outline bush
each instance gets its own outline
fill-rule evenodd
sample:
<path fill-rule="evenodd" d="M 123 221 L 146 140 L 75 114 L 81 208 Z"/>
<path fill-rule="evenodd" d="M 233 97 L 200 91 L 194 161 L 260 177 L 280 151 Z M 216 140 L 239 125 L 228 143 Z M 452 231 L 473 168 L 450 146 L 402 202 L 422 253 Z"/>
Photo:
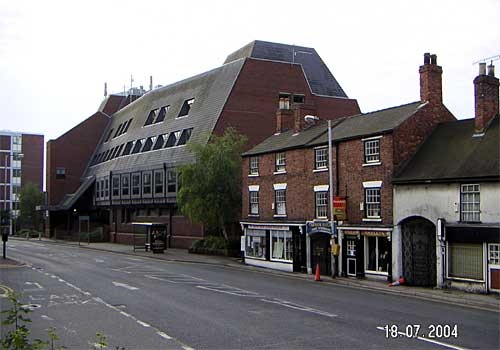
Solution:
<path fill-rule="evenodd" d="M 41 235 L 43 236 L 41 232 L 39 231 L 27 229 L 22 229 L 18 231 L 17 231 L 15 235 L 18 236 L 28 238 L 37 238 Z"/>

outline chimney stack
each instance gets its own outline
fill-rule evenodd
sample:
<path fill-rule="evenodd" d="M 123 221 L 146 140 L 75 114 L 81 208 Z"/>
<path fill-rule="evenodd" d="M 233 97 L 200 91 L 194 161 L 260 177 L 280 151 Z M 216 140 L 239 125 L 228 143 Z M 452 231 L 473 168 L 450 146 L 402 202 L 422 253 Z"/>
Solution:
<path fill-rule="evenodd" d="M 420 78 L 420 91 L 421 101 L 426 101 L 432 104 L 442 104 L 442 67 L 437 65 L 437 55 L 428 53 L 424 53 L 424 64 L 419 68 Z"/>
<path fill-rule="evenodd" d="M 488 71 L 486 75 L 486 63 L 479 63 L 479 75 L 474 80 L 475 108 L 475 133 L 483 133 L 488 124 L 499 112 L 499 79 L 494 76 L 494 67 L 492 63 L 487 67 Z"/>

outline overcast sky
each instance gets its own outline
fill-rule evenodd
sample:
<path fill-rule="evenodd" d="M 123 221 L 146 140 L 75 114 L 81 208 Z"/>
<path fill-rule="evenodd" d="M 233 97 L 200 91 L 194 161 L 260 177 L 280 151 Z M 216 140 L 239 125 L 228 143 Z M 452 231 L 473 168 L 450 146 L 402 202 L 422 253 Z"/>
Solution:
<path fill-rule="evenodd" d="M 443 70 L 443 96 L 445 105 L 460 119 L 473 117 L 473 79 L 479 70 L 475 61 L 500 54 L 500 31 L 499 26 L 500 0 L 450 1 L 382 1 L 271 1 L 215 1 L 114 1 L 96 0 L 76 1 L 0 0 L 0 58 L 1 106 L 0 129 L 45 134 L 45 140 L 57 138 L 95 112 L 103 98 L 104 82 L 108 83 L 108 92 L 119 92 L 130 85 L 130 75 L 134 76 L 134 85 L 149 87 L 149 75 L 153 76 L 154 84 L 166 85 L 220 66 L 228 54 L 256 39 L 315 48 L 349 97 L 357 99 L 362 111 L 367 112 L 419 100 L 419 69 L 425 52 L 435 53 Z M 500 61 L 496 61 L 497 75 L 500 76 Z"/>

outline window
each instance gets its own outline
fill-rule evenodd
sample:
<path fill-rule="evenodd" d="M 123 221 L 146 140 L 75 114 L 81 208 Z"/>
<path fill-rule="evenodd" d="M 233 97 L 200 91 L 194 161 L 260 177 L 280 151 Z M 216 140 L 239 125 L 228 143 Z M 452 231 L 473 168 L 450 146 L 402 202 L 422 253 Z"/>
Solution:
<path fill-rule="evenodd" d="M 286 170 L 285 166 L 286 160 L 284 151 L 276 154 L 275 167 L 275 171 L 278 172 L 283 172 Z"/>
<path fill-rule="evenodd" d="M 124 127 L 122 131 L 122 134 L 125 134 L 127 132 L 130 125 L 133 119 L 132 117 L 131 119 L 130 119 L 126 122 Z"/>
<path fill-rule="evenodd" d="M 180 131 L 178 131 L 170 133 L 166 143 L 165 148 L 171 147 L 175 146 L 176 143 L 178 138 L 180 135 Z"/>
<path fill-rule="evenodd" d="M 286 215 L 286 191 L 285 189 L 281 189 L 279 190 L 275 190 L 275 214 L 278 215 Z"/>
<path fill-rule="evenodd" d="M 141 180 L 141 175 L 138 173 L 134 173 L 136 174 L 132 174 L 132 195 L 135 196 L 140 196 Z"/>
<path fill-rule="evenodd" d="M 129 184 L 130 179 L 130 175 L 126 174 L 128 175 L 122 175 L 121 180 L 121 186 L 122 196 L 126 196 L 125 197 L 129 196 L 130 192 L 129 191 L 130 182 Z"/>
<path fill-rule="evenodd" d="M 155 123 L 159 123 L 163 121 L 164 121 L 166 114 L 168 111 L 170 106 L 165 106 L 160 108 L 158 115 L 155 121 Z"/>
<path fill-rule="evenodd" d="M 365 188 L 365 217 L 369 219 L 373 218 L 377 219 L 381 217 L 381 213 L 380 192 L 380 188 Z"/>
<path fill-rule="evenodd" d="M 142 152 L 145 152 L 150 151 L 153 145 L 156 140 L 156 137 L 148 137 L 145 142 L 144 147 L 143 146 Z"/>
<path fill-rule="evenodd" d="M 316 218 L 327 218 L 328 214 L 328 192 L 324 191 L 317 191 L 319 192 L 315 192 L 315 200 L 316 214 Z"/>
<path fill-rule="evenodd" d="M 178 117 L 179 118 L 183 117 L 188 116 L 189 113 L 192 106 L 194 102 L 194 98 L 192 98 L 185 101 L 184 102 L 179 114 Z"/>
<path fill-rule="evenodd" d="M 132 150 L 132 154 L 136 154 L 136 153 L 140 152 L 140 151 L 145 140 L 146 139 L 141 139 L 143 140 L 136 140 L 136 141 Z"/>
<path fill-rule="evenodd" d="M 465 185 L 461 185 L 461 189 L 460 220 L 464 222 L 480 222 L 480 184 L 467 184 Z"/>
<path fill-rule="evenodd" d="M 478 280 L 483 280 L 483 248 L 481 244 L 448 243 L 448 273 L 449 277 L 453 277 L 460 278 Z"/>
<path fill-rule="evenodd" d="M 259 213 L 259 194 L 258 190 L 254 190 L 250 189 L 249 194 L 249 209 L 250 215 L 258 215 Z"/>
<path fill-rule="evenodd" d="M 124 144 L 121 144 L 118 149 L 118 150 L 115 155 L 115 157 L 119 157 L 121 154 L 121 152 L 124 146 Z"/>
<path fill-rule="evenodd" d="M 356 246 L 355 241 L 351 240 L 346 240 L 347 244 L 346 242 L 347 255 L 350 256 L 356 256 Z"/>
<path fill-rule="evenodd" d="M 305 100 L 305 96 L 303 95 L 297 94 L 296 96 L 294 93 L 293 100 L 294 103 L 303 104 Z"/>
<path fill-rule="evenodd" d="M 324 147 L 326 148 L 318 148 L 314 150 L 315 152 L 315 169 L 319 170 L 320 169 L 327 169 L 328 149 L 328 148 Z"/>
<path fill-rule="evenodd" d="M 283 109 L 288 110 L 290 109 L 290 94 L 281 93 L 280 95 L 279 93 L 279 109 Z"/>
<path fill-rule="evenodd" d="M 95 195 L 96 199 L 99 199 L 100 197 L 100 181 L 96 181 Z"/>
<path fill-rule="evenodd" d="M 365 164 L 376 163 L 380 162 L 380 140 L 378 137 L 377 139 L 373 139 L 365 140 L 364 143 L 364 158 Z"/>
<path fill-rule="evenodd" d="M 153 124 L 154 121 L 156 117 L 157 112 L 158 114 L 158 109 L 155 109 L 150 111 L 144 125 L 145 126 Z"/>
<path fill-rule="evenodd" d="M 124 150 L 122 155 L 129 155 L 134 145 L 134 141 L 129 141 L 125 146 Z"/>
<path fill-rule="evenodd" d="M 373 237 L 365 237 L 366 254 L 365 258 L 366 264 L 366 270 L 372 271 L 383 272 L 388 272 L 389 254 L 390 245 L 387 237 Z"/>
<path fill-rule="evenodd" d="M 101 182 L 100 190 L 101 188 L 100 198 L 104 200 L 105 199 L 104 194 L 104 179 L 103 179 L 99 182 Z"/>
<path fill-rule="evenodd" d="M 105 141 L 103 142 L 108 142 L 114 130 L 115 129 L 111 129 L 107 135 Z"/>
<path fill-rule="evenodd" d="M 120 193 L 120 176 L 118 175 L 114 175 L 112 178 L 112 197 L 119 197 Z"/>
<path fill-rule="evenodd" d="M 259 175 L 259 158 L 256 156 L 252 157 L 251 156 L 249 162 L 250 166 L 249 173 L 251 175 Z"/>
<path fill-rule="evenodd" d="M 179 147 L 179 145 L 183 145 L 187 143 L 187 142 L 190 138 L 192 132 L 192 128 L 188 129 L 185 129 L 183 130 L 181 136 L 180 134 L 179 140 L 177 144 Z"/>
<path fill-rule="evenodd" d="M 113 137 L 114 138 L 115 138 L 120 135 L 121 135 L 121 131 L 124 126 L 124 123 L 120 124 Z"/>
<path fill-rule="evenodd" d="M 176 172 L 175 170 L 168 170 L 167 173 L 167 192 L 171 193 L 175 193 L 177 189 L 177 185 Z"/>
<path fill-rule="evenodd" d="M 104 198 L 109 198 L 109 179 L 107 176 L 104 180 Z"/>
<path fill-rule="evenodd" d="M 22 148 L 22 136 L 13 136 L 12 139 L 12 143 L 13 143 L 12 147 L 12 151 L 17 152 L 21 152 Z"/>
<path fill-rule="evenodd" d="M 165 141 L 164 136 L 167 136 L 165 135 L 159 135 L 157 138 L 155 143 L 153 147 L 153 150 L 157 150 L 162 148 Z"/>
<path fill-rule="evenodd" d="M 151 173 L 148 172 L 143 174 L 143 195 L 151 195 Z"/>
<path fill-rule="evenodd" d="M 277 260 L 292 261 L 292 235 L 291 231 L 271 230 L 271 260 Z"/>
<path fill-rule="evenodd" d="M 245 250 L 246 256 L 256 258 L 265 259 L 266 255 L 266 231 L 260 230 L 246 229 L 246 245 Z"/>
<path fill-rule="evenodd" d="M 160 194 L 161 196 L 163 193 L 164 179 L 164 175 L 163 170 L 159 170 L 154 172 L 154 194 L 156 195 Z"/>
<path fill-rule="evenodd" d="M 57 168 L 56 169 L 56 179 L 65 179 L 65 168 L 59 167 Z"/>

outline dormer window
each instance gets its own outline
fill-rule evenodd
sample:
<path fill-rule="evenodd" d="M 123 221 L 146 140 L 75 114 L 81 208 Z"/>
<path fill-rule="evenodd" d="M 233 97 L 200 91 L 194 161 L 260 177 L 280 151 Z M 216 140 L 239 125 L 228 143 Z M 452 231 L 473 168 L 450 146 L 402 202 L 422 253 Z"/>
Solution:
<path fill-rule="evenodd" d="M 184 102 L 179 114 L 178 117 L 179 118 L 188 116 L 189 113 L 192 106 L 194 102 L 194 98 L 192 98 L 185 101 Z"/>
<path fill-rule="evenodd" d="M 290 94 L 286 93 L 280 93 L 279 96 L 279 109 L 289 110 L 290 108 Z"/>
<path fill-rule="evenodd" d="M 185 129 L 183 130 L 181 136 L 180 134 L 179 140 L 177 144 L 178 146 L 186 144 L 189 139 L 190 139 L 192 131 L 192 128 L 188 129 Z"/>
<path fill-rule="evenodd" d="M 158 112 L 158 109 L 154 109 L 150 111 L 148 116 L 144 125 L 145 126 L 153 124 L 154 121 Z"/>
<path fill-rule="evenodd" d="M 153 150 L 157 150 L 162 148 L 165 142 L 165 140 L 166 134 L 164 135 L 160 135 L 158 136 L 154 145 Z"/>
<path fill-rule="evenodd" d="M 131 153 L 133 154 L 138 153 L 139 153 L 142 147 L 144 140 L 137 140 L 135 143 Z"/>
<path fill-rule="evenodd" d="M 170 107 L 169 105 L 167 106 L 161 107 L 159 111 L 158 115 L 155 121 L 155 123 L 158 123 L 163 122 Z"/>

